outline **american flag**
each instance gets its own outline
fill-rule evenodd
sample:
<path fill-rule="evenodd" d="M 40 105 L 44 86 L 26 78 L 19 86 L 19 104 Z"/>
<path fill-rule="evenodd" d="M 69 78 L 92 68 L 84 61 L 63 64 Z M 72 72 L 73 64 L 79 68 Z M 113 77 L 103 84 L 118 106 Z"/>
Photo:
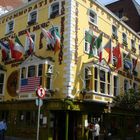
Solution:
<path fill-rule="evenodd" d="M 26 79 L 21 79 L 20 92 L 28 92 L 35 91 L 36 88 L 40 85 L 40 81 L 41 77 L 30 77 Z"/>

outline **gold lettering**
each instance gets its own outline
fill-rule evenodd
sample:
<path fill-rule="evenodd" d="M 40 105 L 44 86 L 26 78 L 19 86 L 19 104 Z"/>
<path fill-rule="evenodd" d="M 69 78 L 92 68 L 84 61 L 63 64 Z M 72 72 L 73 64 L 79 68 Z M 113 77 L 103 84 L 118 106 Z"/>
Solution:
<path fill-rule="evenodd" d="M 38 8 L 37 4 L 36 3 L 33 9 L 34 9 L 34 10 Z"/>
<path fill-rule="evenodd" d="M 32 9 L 32 7 L 29 7 L 28 10 L 29 13 Z"/>

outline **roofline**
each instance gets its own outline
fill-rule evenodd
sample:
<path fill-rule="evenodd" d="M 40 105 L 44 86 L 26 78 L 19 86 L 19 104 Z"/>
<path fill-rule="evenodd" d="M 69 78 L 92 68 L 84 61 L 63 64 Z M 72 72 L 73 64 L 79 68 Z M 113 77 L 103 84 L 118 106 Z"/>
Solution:
<path fill-rule="evenodd" d="M 94 2 L 98 5 L 109 14 L 124 26 L 127 28 L 134 34 L 139 38 L 140 38 L 140 37 L 135 31 L 122 21 L 120 21 L 120 19 L 107 8 L 97 0 L 91 0 Z M 11 12 L 7 12 L 7 13 L 2 15 L 1 17 L 0 15 L 0 19 L 12 13 L 24 8 L 33 4 L 39 1 L 37 0 L 27 3 L 23 4 L 25 5 L 19 7 L 15 9 L 10 11 Z"/>
<path fill-rule="evenodd" d="M 120 21 L 120 20 L 116 15 L 103 5 L 99 2 L 96 0 L 91 0 L 94 2 L 98 5 L 109 14 L 114 18 L 120 23 L 128 29 L 140 39 L 140 37 L 135 31 L 122 21 Z"/>
<path fill-rule="evenodd" d="M 8 16 L 8 15 L 13 13 L 19 10 L 31 5 L 39 1 L 37 0 L 29 2 L 28 2 L 24 4 L 23 5 L 16 8 L 7 12 L 7 13 L 1 15 L 0 18 L 0 19 L 6 16 Z"/>

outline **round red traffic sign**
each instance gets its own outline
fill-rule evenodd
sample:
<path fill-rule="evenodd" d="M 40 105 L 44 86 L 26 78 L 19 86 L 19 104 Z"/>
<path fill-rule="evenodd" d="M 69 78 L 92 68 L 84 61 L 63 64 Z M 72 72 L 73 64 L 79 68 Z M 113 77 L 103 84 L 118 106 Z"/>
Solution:
<path fill-rule="evenodd" d="M 36 90 L 36 92 L 38 97 L 40 98 L 44 98 L 46 94 L 46 90 L 44 88 L 40 87 Z"/>

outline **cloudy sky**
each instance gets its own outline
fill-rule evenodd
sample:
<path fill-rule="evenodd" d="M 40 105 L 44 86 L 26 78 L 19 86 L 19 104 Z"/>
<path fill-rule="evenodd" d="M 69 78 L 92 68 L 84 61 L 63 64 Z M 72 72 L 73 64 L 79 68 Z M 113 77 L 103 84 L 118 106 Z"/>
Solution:
<path fill-rule="evenodd" d="M 107 4 L 118 0 L 98 0 L 99 2 L 103 4 Z M 140 0 L 136 0 L 137 1 L 140 5 Z"/>

